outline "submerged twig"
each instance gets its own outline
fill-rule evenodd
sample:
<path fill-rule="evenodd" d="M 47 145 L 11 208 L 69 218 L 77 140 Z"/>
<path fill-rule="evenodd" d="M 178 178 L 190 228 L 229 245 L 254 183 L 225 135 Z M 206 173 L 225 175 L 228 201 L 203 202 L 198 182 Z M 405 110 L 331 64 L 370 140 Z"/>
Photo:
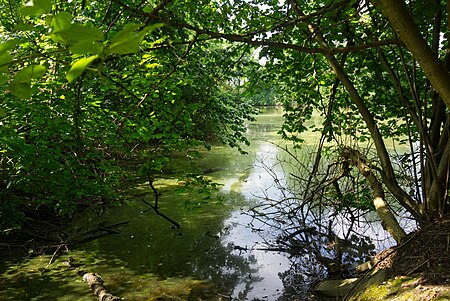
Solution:
<path fill-rule="evenodd" d="M 53 263 L 55 259 L 58 255 L 61 248 L 64 247 L 66 250 L 67 251 L 69 250 L 66 244 L 64 243 L 63 243 L 59 245 L 55 251 L 50 259 L 48 264 L 46 268 L 47 268 Z"/>
<path fill-rule="evenodd" d="M 166 215 L 160 212 L 157 207 L 147 202 L 143 199 L 141 199 L 142 201 L 143 202 L 150 207 L 150 209 L 143 211 L 146 212 L 153 209 L 157 215 L 161 216 L 162 217 L 171 223 L 177 228 L 179 228 L 182 226 L 174 220 L 169 217 Z"/>
<path fill-rule="evenodd" d="M 152 209 L 154 210 L 156 214 L 162 217 L 174 225 L 177 229 L 181 227 L 181 225 L 177 222 L 166 215 L 160 212 L 158 208 L 159 197 L 159 193 L 153 184 L 153 179 L 150 174 L 149 172 L 147 175 L 148 177 L 149 185 L 154 194 L 155 198 L 155 204 L 153 205 L 143 199 L 140 200 L 150 207 L 150 209 L 143 211 L 146 212 Z"/>

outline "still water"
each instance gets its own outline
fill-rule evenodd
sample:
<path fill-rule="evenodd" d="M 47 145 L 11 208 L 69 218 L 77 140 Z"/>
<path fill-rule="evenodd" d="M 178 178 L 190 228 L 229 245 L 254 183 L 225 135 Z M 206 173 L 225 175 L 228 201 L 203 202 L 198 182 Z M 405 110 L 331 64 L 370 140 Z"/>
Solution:
<path fill-rule="evenodd" d="M 149 209 L 143 201 L 153 202 L 153 194 L 144 181 L 138 181 L 126 190 L 128 197 L 122 206 L 107 209 L 103 214 L 85 216 L 80 219 L 80 229 L 123 222 L 128 222 L 117 234 L 109 235 L 81 245 L 58 257 L 52 265 L 48 266 L 51 255 L 1 263 L 0 300 L 96 300 L 87 286 L 75 272 L 63 264 L 70 256 L 75 263 L 86 271 L 100 274 L 110 292 L 127 300 L 295 300 L 288 290 L 288 284 L 297 281 L 292 271 L 293 261 L 287 254 L 265 250 L 267 243 L 276 239 L 277 233 L 261 221 L 254 220 L 247 212 L 248 208 L 258 203 L 261 195 L 275 199 L 281 197 L 278 187 L 274 185 L 274 176 L 281 181 L 285 178 L 283 168 L 276 162 L 279 149 L 272 143 L 281 143 L 277 133 L 282 123 L 282 112 L 276 109 L 263 112 L 254 123 L 249 124 L 247 133 L 252 145 L 246 148 L 248 155 L 241 155 L 237 150 L 217 145 L 210 151 L 200 151 L 200 158 L 196 160 L 198 170 L 209 170 L 208 179 L 221 184 L 221 197 L 204 202 L 198 194 L 181 189 L 180 175 L 189 168 L 189 158 L 182 154 L 172 162 L 173 174 L 157 180 L 154 185 L 162 193 L 159 201 L 160 211 L 182 225 L 179 230 Z"/>

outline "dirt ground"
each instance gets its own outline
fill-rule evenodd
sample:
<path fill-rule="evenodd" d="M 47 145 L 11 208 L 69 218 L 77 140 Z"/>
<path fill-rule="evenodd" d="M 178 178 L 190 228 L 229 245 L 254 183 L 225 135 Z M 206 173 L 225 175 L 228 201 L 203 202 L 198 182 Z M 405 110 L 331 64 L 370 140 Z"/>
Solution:
<path fill-rule="evenodd" d="M 400 245 L 384 251 L 377 255 L 375 260 L 379 264 L 375 265 L 377 269 L 388 267 L 392 270 L 393 276 L 407 276 L 420 274 L 428 284 L 446 284 L 450 285 L 450 216 L 446 219 L 430 224 L 415 232 L 409 234 L 405 241 Z"/>
<path fill-rule="evenodd" d="M 375 287 L 368 289 L 365 295 L 370 297 L 360 297 L 355 300 L 417 300 L 423 301 L 434 300 L 450 300 L 450 216 L 436 222 L 425 226 L 421 229 L 408 235 L 406 239 L 402 244 L 379 253 L 375 258 L 375 269 L 379 270 L 388 268 L 390 279 Z"/>

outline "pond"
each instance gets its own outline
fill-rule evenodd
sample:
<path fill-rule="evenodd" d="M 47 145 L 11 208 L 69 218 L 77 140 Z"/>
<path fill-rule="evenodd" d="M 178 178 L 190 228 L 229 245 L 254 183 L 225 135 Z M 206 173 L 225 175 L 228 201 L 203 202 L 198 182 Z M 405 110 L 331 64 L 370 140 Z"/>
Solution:
<path fill-rule="evenodd" d="M 0 268 L 2 278 L 0 289 L 0 300 L 92 300 L 96 299 L 79 276 L 63 264 L 70 258 L 84 270 L 100 275 L 111 292 L 125 300 L 293 300 L 292 289 L 304 279 L 295 275 L 296 271 L 304 269 L 295 258 L 291 258 L 285 253 L 267 250 L 268 242 L 276 239 L 278 233 L 262 221 L 253 219 L 247 212 L 249 207 L 259 202 L 261 195 L 275 199 L 281 197 L 278 186 L 274 185 L 274 177 L 282 181 L 284 169 L 277 163 L 278 147 L 274 145 L 281 142 L 277 133 L 282 123 L 282 110 L 272 109 L 261 113 L 255 122 L 249 123 L 247 134 L 251 142 L 247 155 L 241 155 L 237 150 L 222 146 L 216 146 L 210 151 L 200 151 L 200 159 L 196 160 L 198 169 L 208 171 L 207 178 L 222 185 L 220 197 L 204 201 L 201 195 L 181 189 L 184 184 L 179 178 L 180 174 L 189 168 L 189 158 L 184 155 L 174 158 L 172 175 L 157 180 L 154 185 L 161 193 L 159 201 L 160 211 L 179 223 L 181 227 L 177 228 L 148 208 L 144 201 L 151 203 L 154 197 L 145 180 L 139 181 L 127 189 L 128 199 L 120 206 L 106 209 L 101 215 L 91 214 L 83 217 L 79 223 L 81 229 L 91 226 L 128 222 L 118 233 L 102 237 L 79 246 L 62 255 L 52 264 L 48 265 L 52 254 L 14 261 L 2 262 Z M 324 272 L 318 267 L 311 267 L 318 276 Z"/>

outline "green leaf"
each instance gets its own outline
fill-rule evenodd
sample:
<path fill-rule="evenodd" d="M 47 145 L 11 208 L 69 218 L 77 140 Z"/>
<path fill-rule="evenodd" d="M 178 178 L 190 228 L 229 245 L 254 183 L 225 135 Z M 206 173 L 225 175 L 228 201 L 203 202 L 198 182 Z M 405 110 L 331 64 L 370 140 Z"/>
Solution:
<path fill-rule="evenodd" d="M 2 108 L 0 108 L 0 118 L 2 118 L 6 116 L 6 111 Z"/>
<path fill-rule="evenodd" d="M 97 58 L 98 58 L 98 55 L 94 55 L 89 57 L 80 59 L 73 63 L 72 66 L 68 72 L 66 76 L 66 78 L 70 84 L 72 82 L 79 77 L 92 62 L 93 61 Z"/>
<path fill-rule="evenodd" d="M 139 49 L 139 45 L 147 33 L 155 29 L 162 27 L 164 24 L 160 23 L 147 26 L 139 31 L 135 31 L 143 25 L 130 23 L 124 26 L 123 30 L 119 32 L 113 37 L 109 46 L 106 52 L 106 56 L 113 54 L 124 54 L 137 53 Z"/>
<path fill-rule="evenodd" d="M 40 65 L 31 65 L 21 70 L 15 75 L 15 79 L 14 80 L 18 82 L 29 83 L 31 82 L 31 79 L 38 79 L 42 77 L 45 73 L 46 72 L 46 68 L 44 66 Z"/>
<path fill-rule="evenodd" d="M 0 53 L 3 53 L 12 49 L 18 44 L 21 42 L 17 39 L 12 39 L 0 44 Z"/>
<path fill-rule="evenodd" d="M 39 65 L 32 65 L 31 71 L 32 73 L 32 78 L 34 79 L 38 79 L 44 76 L 46 72 L 47 71 L 45 66 Z"/>
<path fill-rule="evenodd" d="M 103 40 L 103 32 L 99 29 L 95 27 L 90 27 L 81 25 L 77 23 L 74 23 L 67 31 L 71 40 L 76 41 L 90 40 L 91 41 L 99 41 Z"/>
<path fill-rule="evenodd" d="M 52 40 L 56 42 L 61 43 L 69 44 L 81 41 L 99 41 L 103 40 L 103 32 L 99 29 L 94 27 L 90 27 L 84 26 L 76 23 L 72 23 L 70 27 L 60 31 L 52 33 L 51 36 Z"/>
<path fill-rule="evenodd" d="M 87 40 L 83 41 L 81 41 L 76 43 L 69 48 L 72 53 L 75 54 L 100 54 L 103 50 L 103 46 L 102 44 L 95 41 Z"/>
<path fill-rule="evenodd" d="M 145 33 L 146 34 L 156 29 L 160 28 L 164 26 L 164 23 L 155 23 L 157 24 L 152 24 L 145 27 L 141 32 Z"/>
<path fill-rule="evenodd" d="M 17 31 L 30 31 L 34 29 L 34 26 L 32 24 L 24 23 L 18 22 L 20 23 L 15 24 L 14 26 L 14 30 Z"/>
<path fill-rule="evenodd" d="M 1 53 L 0 56 L 0 66 L 5 65 L 11 62 L 12 62 L 13 58 L 13 56 L 8 53 Z"/>
<path fill-rule="evenodd" d="M 50 11 L 52 7 L 52 1 L 50 0 L 31 0 L 24 5 L 20 10 L 20 14 L 27 16 L 34 16 L 41 15 Z"/>
<path fill-rule="evenodd" d="M 33 95 L 33 90 L 31 84 L 32 79 L 38 79 L 45 75 L 46 69 L 44 66 L 38 65 L 30 65 L 16 73 L 15 77 L 8 87 L 12 94 L 18 97 L 24 99 L 29 98 Z"/>
<path fill-rule="evenodd" d="M 154 9 L 154 8 L 149 6 L 145 6 L 143 9 L 144 12 L 148 13 L 152 13 Z"/>
<path fill-rule="evenodd" d="M 31 97 L 32 95 L 32 90 L 31 86 L 29 82 L 25 82 L 13 81 L 9 86 L 8 88 L 11 92 L 14 95 L 22 99 L 26 99 Z"/>
<path fill-rule="evenodd" d="M 135 31 L 142 26 L 138 24 L 133 24 L 131 23 L 124 26 L 123 30 L 117 33 L 113 38 L 107 50 L 107 55 L 116 54 L 122 54 L 137 53 L 139 45 L 143 37 L 139 33 Z"/>
<path fill-rule="evenodd" d="M 70 28 L 72 24 L 71 25 L 72 19 L 72 15 L 69 13 L 65 11 L 61 12 L 56 15 L 49 16 L 46 18 L 46 22 L 48 26 L 52 28 L 52 32 L 57 32 Z"/>

